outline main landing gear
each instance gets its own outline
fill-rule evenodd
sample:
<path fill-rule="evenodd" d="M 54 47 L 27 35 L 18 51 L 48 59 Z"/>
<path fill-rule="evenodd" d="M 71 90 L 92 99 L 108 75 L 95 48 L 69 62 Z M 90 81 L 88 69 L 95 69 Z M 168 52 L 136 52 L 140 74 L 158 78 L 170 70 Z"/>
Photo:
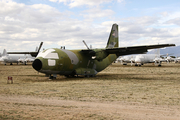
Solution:
<path fill-rule="evenodd" d="M 87 78 L 91 77 L 95 77 L 95 75 L 79 75 L 81 76 L 77 75 L 64 75 L 65 77 L 70 78 L 76 78 L 89 77 Z M 46 74 L 46 77 L 49 77 L 49 80 L 53 80 L 56 79 L 57 75 L 58 74 Z"/>
<path fill-rule="evenodd" d="M 57 75 L 58 74 L 52 74 L 54 75 L 49 74 L 51 75 L 47 75 L 45 76 L 49 76 L 49 80 L 51 80 L 56 79 Z"/>

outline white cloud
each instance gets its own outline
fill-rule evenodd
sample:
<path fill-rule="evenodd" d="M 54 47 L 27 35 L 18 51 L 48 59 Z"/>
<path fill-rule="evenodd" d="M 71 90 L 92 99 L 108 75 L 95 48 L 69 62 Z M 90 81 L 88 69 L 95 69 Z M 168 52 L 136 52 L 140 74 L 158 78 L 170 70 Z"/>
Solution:
<path fill-rule="evenodd" d="M 73 7 L 83 6 L 82 5 L 94 6 L 98 6 L 100 4 L 109 2 L 112 0 L 71 0 L 70 4 L 68 5 L 72 8 Z"/>
<path fill-rule="evenodd" d="M 108 3 L 114 1 L 116 1 L 120 3 L 124 1 L 125 0 L 48 0 L 52 2 L 57 2 L 61 3 L 61 2 L 65 4 L 66 5 L 67 5 L 71 8 L 85 5 L 90 6 L 94 6 L 92 7 L 97 6 L 101 5 L 99 4 Z"/>
<path fill-rule="evenodd" d="M 57 2 L 59 0 L 48 0 L 52 2 Z"/>
<path fill-rule="evenodd" d="M 176 25 L 180 26 L 180 17 L 179 17 L 172 19 L 167 21 L 166 23 L 165 21 L 165 24 L 169 24 Z"/>
<path fill-rule="evenodd" d="M 120 21 L 116 23 L 120 24 L 119 25 L 120 37 L 120 45 L 123 46 L 139 45 L 152 44 L 156 44 L 161 43 L 159 44 L 168 43 L 174 43 L 179 44 L 178 39 L 180 39 L 180 35 L 179 37 L 180 32 L 180 28 L 178 27 L 170 26 L 172 25 L 167 26 L 167 24 L 179 24 L 179 19 L 177 15 L 175 18 L 176 19 L 170 19 L 175 17 L 173 16 L 171 12 L 171 17 L 169 16 L 170 14 L 166 14 L 165 16 L 161 16 L 157 14 L 156 16 L 151 16 L 133 17 L 120 19 Z M 168 20 L 167 18 L 168 16 Z M 163 23 L 162 21 L 163 19 Z"/>
<path fill-rule="evenodd" d="M 83 11 L 81 15 L 86 19 L 89 20 L 93 21 L 94 20 L 98 21 L 96 20 L 98 19 L 111 19 L 114 14 L 114 13 L 115 12 L 110 9 L 106 9 L 94 8 L 92 9 L 91 9 Z"/>
<path fill-rule="evenodd" d="M 104 9 L 102 6 L 96 6 L 105 3 L 113 1 L 111 0 L 106 1 L 102 0 L 98 1 L 92 0 L 93 1 L 87 0 L 85 4 L 84 1 L 76 0 L 62 0 L 60 1 L 54 0 L 51 2 L 61 2 L 65 3 L 70 6 L 70 4 L 75 7 L 84 5 L 93 6 L 83 9 L 77 13 L 68 9 L 62 12 L 56 8 L 49 5 L 42 4 L 38 4 L 28 5 L 18 3 L 11 1 L 0 1 L 0 42 L 1 40 L 0 49 L 0 53 L 5 48 L 9 51 L 13 51 L 17 50 L 22 51 L 30 51 L 34 50 L 37 45 L 42 41 L 44 42 L 43 48 L 66 46 L 66 48 L 71 49 L 75 49 L 86 48 L 82 42 L 84 39 L 88 45 L 88 46 L 92 44 L 93 48 L 101 48 L 106 46 L 107 39 L 108 39 L 112 24 L 116 23 L 119 25 L 120 43 L 121 46 L 126 46 L 147 44 L 168 43 L 179 43 L 180 35 L 180 29 L 171 25 L 180 25 L 179 20 L 179 12 L 173 13 L 165 12 L 161 14 L 156 14 L 152 16 L 128 17 L 122 17 L 116 16 L 117 11 L 114 11 L 108 7 Z M 77 17 L 84 17 L 80 19 Z M 96 7 L 93 7 L 94 4 Z"/>

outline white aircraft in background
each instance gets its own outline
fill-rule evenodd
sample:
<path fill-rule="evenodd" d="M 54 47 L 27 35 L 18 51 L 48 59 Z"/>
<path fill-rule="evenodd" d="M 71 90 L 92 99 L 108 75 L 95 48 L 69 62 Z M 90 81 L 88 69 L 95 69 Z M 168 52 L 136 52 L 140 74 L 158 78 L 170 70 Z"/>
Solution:
<path fill-rule="evenodd" d="M 169 56 L 168 55 L 171 55 L 167 53 L 167 55 L 167 57 L 165 59 L 167 63 L 169 63 L 173 61 L 176 61 L 176 58 L 171 58 L 173 57 Z"/>
<path fill-rule="evenodd" d="M 147 63 L 154 63 L 156 65 L 161 66 L 161 62 L 167 61 L 161 58 L 162 57 L 155 55 L 157 54 L 140 54 L 142 55 L 137 55 L 135 58 L 135 66 L 140 66 Z"/>
<path fill-rule="evenodd" d="M 131 63 L 131 66 L 133 64 L 135 60 L 134 56 L 122 56 L 124 57 L 120 57 L 116 60 L 119 62 L 123 65 L 127 65 L 127 63 Z"/>
<path fill-rule="evenodd" d="M 39 48 L 40 49 L 36 48 L 37 49 L 33 52 L 6 52 L 5 48 L 2 55 L 0 58 L 0 62 L 4 62 L 2 63 L 6 65 L 6 63 L 10 63 L 11 66 L 13 62 L 14 63 L 18 63 L 16 64 L 21 63 L 22 63 L 26 65 L 28 61 L 29 62 L 33 62 L 35 58 L 39 52 L 42 46 L 43 42 L 41 42 Z M 20 56 L 16 56 L 18 55 L 14 56 L 9 56 L 9 54 L 30 54 L 32 55 Z"/>
<path fill-rule="evenodd" d="M 22 63 L 26 65 L 27 61 L 25 60 L 28 58 L 35 59 L 35 57 L 33 58 L 30 56 L 9 56 L 9 53 L 8 55 L 5 49 L 4 50 L 2 56 L 0 58 L 0 62 L 1 62 L 6 65 L 8 63 L 10 63 L 11 66 L 13 63 L 18 63 L 16 64 Z"/>
<path fill-rule="evenodd" d="M 154 63 L 156 65 L 161 66 L 161 62 L 165 62 L 166 60 L 161 58 L 160 55 L 160 50 L 158 49 L 156 54 L 141 54 L 136 56 L 135 59 L 135 66 L 140 66 L 147 63 Z"/>
<path fill-rule="evenodd" d="M 150 63 L 154 63 L 156 65 L 161 66 L 161 62 L 165 62 L 166 60 L 161 58 L 160 55 L 160 50 L 158 49 L 156 54 L 140 54 L 136 56 L 134 62 L 135 66 L 140 66 L 144 64 Z"/>
<path fill-rule="evenodd" d="M 180 57 L 176 57 L 175 59 L 174 57 L 174 62 L 176 63 L 180 62 Z"/>
<path fill-rule="evenodd" d="M 20 58 L 18 59 L 18 63 L 21 63 L 26 65 L 27 63 L 32 62 L 35 60 L 35 57 L 33 57 L 29 55 L 29 56 L 24 57 L 26 58 Z"/>

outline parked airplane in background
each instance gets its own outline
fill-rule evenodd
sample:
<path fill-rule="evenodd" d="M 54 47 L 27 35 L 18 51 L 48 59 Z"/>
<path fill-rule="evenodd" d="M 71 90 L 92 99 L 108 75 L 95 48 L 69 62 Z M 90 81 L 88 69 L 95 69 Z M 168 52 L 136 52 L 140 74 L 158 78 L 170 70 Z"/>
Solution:
<path fill-rule="evenodd" d="M 38 50 L 37 47 L 35 52 L 34 52 L 6 52 L 5 48 L 2 55 L 0 58 L 0 62 L 1 62 L 6 65 L 6 63 L 10 63 L 11 66 L 13 63 L 18 63 L 16 64 L 22 63 L 26 65 L 28 61 L 29 62 L 33 62 L 35 58 L 39 52 L 41 47 L 43 43 L 42 41 L 40 45 Z M 11 56 L 8 54 L 28 54 L 31 53 L 32 56 L 26 56 L 28 55 L 24 56 Z M 32 57 L 33 56 L 35 57 Z"/>
<path fill-rule="evenodd" d="M 159 57 L 155 54 L 140 54 L 142 55 L 137 55 L 135 58 L 135 66 L 140 66 L 147 63 L 155 63 L 155 65 L 161 66 L 161 62 L 165 61 L 167 61 Z"/>
<path fill-rule="evenodd" d="M 31 58 L 32 60 L 32 57 L 30 56 L 25 55 L 27 56 L 9 56 L 6 51 L 5 48 L 2 55 L 0 58 L 0 62 L 1 62 L 6 65 L 8 63 L 10 63 L 11 66 L 13 63 L 18 63 L 16 64 L 22 63 L 26 65 L 27 62 L 26 59 L 30 59 Z"/>
<path fill-rule="evenodd" d="M 140 66 L 144 64 L 150 63 L 154 63 L 156 65 L 161 66 L 161 62 L 166 61 L 166 60 L 161 58 L 160 56 L 160 52 L 159 49 L 158 49 L 156 54 L 141 54 L 134 56 L 136 57 L 131 56 L 130 58 L 130 56 L 126 56 L 122 57 L 119 59 L 118 60 L 122 63 L 120 64 L 127 65 L 127 63 L 131 63 L 131 67 L 134 63 L 135 66 Z"/>
<path fill-rule="evenodd" d="M 124 65 L 127 65 L 127 63 L 131 63 L 131 67 L 134 63 L 135 66 L 140 66 L 144 64 L 150 63 L 154 63 L 156 65 L 161 66 L 161 62 L 166 62 L 168 63 L 174 61 L 175 63 L 179 61 L 180 61 L 180 57 L 174 58 L 170 56 L 168 56 L 168 53 L 166 58 L 163 58 L 161 57 L 165 55 L 160 55 L 160 53 L 159 49 L 157 54 L 140 54 L 135 56 L 135 59 L 132 55 L 131 57 L 129 56 L 124 56 L 117 59 L 118 61 L 119 62 Z"/>
<path fill-rule="evenodd" d="M 27 56 L 24 58 L 20 58 L 18 59 L 18 63 L 21 63 L 26 65 L 27 63 L 32 62 L 34 61 L 35 57 Z"/>
<path fill-rule="evenodd" d="M 117 58 L 117 61 L 121 63 L 123 65 L 127 65 L 127 63 L 131 63 L 131 66 L 135 61 L 135 60 L 134 56 L 122 56 L 119 58 Z"/>
<path fill-rule="evenodd" d="M 180 57 L 175 57 L 177 58 L 174 58 L 175 63 L 176 63 L 180 62 Z"/>
<path fill-rule="evenodd" d="M 175 57 L 173 58 L 172 56 L 168 56 L 171 55 L 167 53 L 167 57 L 165 59 L 167 63 L 169 63 L 175 61 L 176 61 Z"/>
<path fill-rule="evenodd" d="M 136 56 L 135 59 L 135 63 L 134 61 L 135 66 L 140 66 L 147 63 L 154 63 L 156 65 L 161 66 L 161 62 L 165 62 L 166 60 L 161 58 L 160 55 L 160 50 L 158 49 L 156 54 L 141 54 Z"/>
<path fill-rule="evenodd" d="M 51 79 L 56 78 L 58 74 L 68 76 L 66 77 L 73 76 L 83 75 L 86 77 L 91 76 L 95 76 L 96 74 L 104 69 L 117 59 L 118 56 L 133 54 L 141 54 L 147 52 L 148 49 L 152 49 L 166 47 L 175 46 L 175 44 L 165 44 L 151 45 L 139 46 L 123 47 L 119 47 L 119 43 L 118 36 L 119 38 L 118 31 L 118 26 L 117 24 L 113 24 L 109 37 L 106 48 L 92 49 L 91 49 L 87 47 L 89 49 L 73 50 L 69 50 L 53 48 L 47 49 L 39 53 L 34 61 L 32 65 L 34 69 L 38 71 L 39 72 L 44 73 Z"/>
<path fill-rule="evenodd" d="M 17 63 L 18 65 L 18 58 L 19 60 L 20 56 L 9 56 L 6 51 L 5 48 L 3 52 L 3 53 L 0 59 L 0 63 L 1 62 L 6 65 L 6 63 L 10 63 L 11 66 L 12 64 L 13 63 Z M 20 57 L 24 57 L 26 56 L 22 56 Z"/>

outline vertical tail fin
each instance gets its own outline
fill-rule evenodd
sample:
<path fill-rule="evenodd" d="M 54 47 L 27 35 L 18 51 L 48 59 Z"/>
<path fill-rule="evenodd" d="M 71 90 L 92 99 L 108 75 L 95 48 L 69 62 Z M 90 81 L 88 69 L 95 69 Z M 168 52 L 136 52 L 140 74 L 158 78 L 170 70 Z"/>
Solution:
<path fill-rule="evenodd" d="M 118 30 L 118 25 L 117 24 L 113 24 L 112 27 L 111 32 L 109 36 L 109 37 L 106 48 L 110 48 L 119 47 L 119 42 L 118 37 L 119 39 Z"/>
<path fill-rule="evenodd" d="M 4 49 L 3 52 L 2 56 L 8 56 L 6 49 Z"/>

